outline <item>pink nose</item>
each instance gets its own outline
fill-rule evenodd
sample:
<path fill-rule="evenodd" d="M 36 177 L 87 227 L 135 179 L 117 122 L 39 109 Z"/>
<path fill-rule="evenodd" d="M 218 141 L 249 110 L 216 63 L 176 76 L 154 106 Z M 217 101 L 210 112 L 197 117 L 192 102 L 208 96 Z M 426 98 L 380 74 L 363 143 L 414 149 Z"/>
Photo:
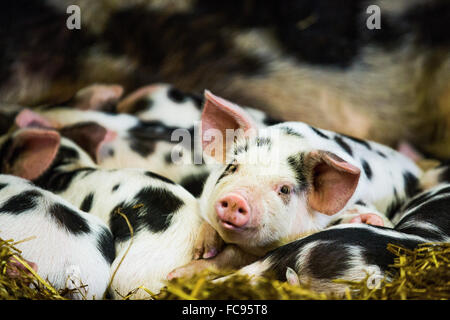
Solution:
<path fill-rule="evenodd" d="M 237 227 L 242 227 L 246 225 L 250 218 L 250 209 L 248 204 L 246 200 L 240 195 L 236 193 L 229 193 L 218 201 L 215 206 L 216 213 L 225 226 L 230 228 Z"/>

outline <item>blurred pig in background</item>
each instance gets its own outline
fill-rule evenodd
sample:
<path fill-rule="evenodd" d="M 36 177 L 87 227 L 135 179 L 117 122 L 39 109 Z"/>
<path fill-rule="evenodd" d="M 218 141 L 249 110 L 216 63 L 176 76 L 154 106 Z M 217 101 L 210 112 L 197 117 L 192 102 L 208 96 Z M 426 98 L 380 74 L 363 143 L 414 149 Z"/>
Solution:
<path fill-rule="evenodd" d="M 0 102 L 7 104 L 20 104 L 29 106 L 62 102 L 72 97 L 77 90 L 95 82 L 116 83 L 123 86 L 126 94 L 151 83 L 160 82 L 170 83 L 184 91 L 200 93 L 206 88 L 241 105 L 258 106 L 273 117 L 291 121 L 302 121 L 318 127 L 395 146 L 405 139 L 427 156 L 435 158 L 450 157 L 450 32 L 450 3 L 445 0 L 371 0 L 326 1 L 322 0 L 251 1 L 169 0 L 100 0 L 96 1 L 78 0 L 16 0 L 1 10 L 0 53 Z M 80 8 L 81 28 L 70 30 L 66 27 L 68 5 L 76 5 Z M 380 28 L 370 29 L 367 23 L 373 12 L 367 9 L 375 5 L 379 10 Z"/>

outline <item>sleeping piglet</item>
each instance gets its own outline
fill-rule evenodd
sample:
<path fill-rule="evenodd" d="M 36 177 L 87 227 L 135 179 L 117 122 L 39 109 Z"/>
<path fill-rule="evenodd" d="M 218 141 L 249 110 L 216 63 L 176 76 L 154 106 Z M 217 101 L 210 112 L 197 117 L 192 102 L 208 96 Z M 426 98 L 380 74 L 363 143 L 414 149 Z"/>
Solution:
<path fill-rule="evenodd" d="M 377 225 L 391 226 L 388 220 L 405 199 L 414 195 L 417 191 L 418 177 L 422 172 L 411 160 L 387 146 L 316 128 L 301 122 L 286 122 L 260 129 L 242 108 L 206 90 L 202 121 L 202 145 L 205 159 L 216 164 L 209 176 L 200 199 L 200 210 L 203 217 L 227 244 L 232 244 L 250 255 L 260 256 L 277 247 L 307 234 L 319 231 L 333 224 L 348 222 L 360 222 Z M 196 261 L 170 274 L 169 278 L 191 274 L 198 264 L 201 268 L 214 264 L 214 259 Z M 215 249 L 210 247 L 199 254 L 206 253 Z M 211 236 L 211 231 L 203 234 Z M 219 254 L 217 259 L 224 261 Z"/>
<path fill-rule="evenodd" d="M 209 168 L 205 166 L 202 157 L 201 147 L 195 148 L 194 144 L 196 127 L 200 119 L 201 113 L 202 97 L 194 94 L 186 93 L 168 84 L 152 84 L 141 88 L 133 92 L 117 103 L 121 93 L 120 86 L 93 85 L 82 89 L 66 104 L 38 108 L 34 110 L 23 110 L 16 118 L 17 127 L 24 127 L 33 121 L 37 114 L 47 122 L 47 126 L 59 129 L 63 135 L 75 140 L 77 144 L 88 152 L 97 164 L 104 168 L 113 168 L 136 167 L 148 169 L 165 176 L 180 184 L 197 197 L 201 194 L 204 182 L 209 173 Z M 73 127 L 79 133 L 78 127 L 89 122 L 94 122 L 108 129 L 110 133 L 110 139 L 106 141 L 96 150 L 92 150 L 88 142 L 95 138 L 90 131 L 85 131 L 84 137 L 71 135 Z M 262 111 L 251 108 L 244 108 L 260 127 L 276 121 L 269 118 Z M 117 102 L 116 110 L 121 113 L 101 112 L 104 108 L 109 109 L 112 101 Z"/>
<path fill-rule="evenodd" d="M 126 96 L 117 103 L 116 111 L 119 113 L 125 113 L 133 115 L 144 121 L 160 121 L 169 126 L 190 129 L 201 117 L 201 113 L 203 105 L 203 97 L 195 93 L 185 92 L 170 84 L 164 83 L 155 83 L 142 87 Z M 256 109 L 249 107 L 242 107 L 258 125 L 263 126 L 279 123 L 279 119 L 274 119 L 261 110 Z"/>
<path fill-rule="evenodd" d="M 194 163 L 194 150 L 190 139 L 182 140 L 184 136 L 190 137 L 194 130 L 192 125 L 187 129 L 182 128 L 183 137 L 176 135 L 172 138 L 173 132 L 181 128 L 174 126 L 170 126 L 159 120 L 146 121 L 129 114 L 116 114 L 94 110 L 82 110 L 75 108 L 63 106 L 58 106 L 50 108 L 43 108 L 34 110 L 24 109 L 15 117 L 16 128 L 31 126 L 35 123 L 39 125 L 59 130 L 62 135 L 74 141 L 89 154 L 96 164 L 103 168 L 140 168 L 149 169 L 156 173 L 161 174 L 182 185 L 194 194 L 199 195 L 204 180 L 209 173 L 208 169 L 202 162 L 201 149 L 197 152 L 199 160 Z M 97 140 L 94 132 L 88 131 L 93 122 L 107 129 L 108 135 L 100 145 L 91 142 Z"/>
<path fill-rule="evenodd" d="M 102 299 L 110 279 L 110 267 L 115 255 L 113 237 L 107 226 L 97 217 L 83 212 L 57 195 L 35 186 L 27 180 L 15 176 L 0 174 L 0 237 L 5 240 L 12 239 L 17 242 L 15 247 L 21 250 L 23 258 L 38 274 L 42 278 L 46 280 L 57 290 L 68 289 L 74 289 L 68 294 L 71 299 Z M 9 276 L 19 276 L 18 269 L 26 268 L 13 258 Z M 19 160 L 15 166 L 20 166 L 24 163 Z M 36 138 L 38 134 L 27 132 Z M 25 143 L 25 139 L 15 143 Z"/>
<path fill-rule="evenodd" d="M 192 259 L 194 244 L 201 220 L 198 210 L 198 200 L 181 186 L 164 177 L 144 169 L 102 169 L 97 166 L 85 151 L 69 139 L 62 137 L 58 131 L 46 128 L 24 127 L 0 139 L 1 161 L 1 172 L 12 174 L 31 180 L 35 184 L 60 196 L 84 212 L 91 214 L 92 219 L 98 217 L 111 228 L 117 256 L 110 268 L 115 273 L 111 284 L 112 296 L 116 298 L 126 295 L 142 285 L 156 294 L 164 285 L 166 277 L 171 270 L 187 263 Z M 104 139 L 108 139 L 106 129 L 92 122 L 89 127 L 83 126 L 80 130 L 88 130 L 97 138 L 96 142 L 99 146 Z M 148 294 L 143 290 L 139 290 L 132 298 L 148 298 Z M 48 245 L 49 250 L 62 242 L 56 241 Z M 78 224 L 73 226 L 76 233 Z M 36 117 L 35 126 L 40 119 Z M 81 250 L 84 244 L 80 242 Z"/>

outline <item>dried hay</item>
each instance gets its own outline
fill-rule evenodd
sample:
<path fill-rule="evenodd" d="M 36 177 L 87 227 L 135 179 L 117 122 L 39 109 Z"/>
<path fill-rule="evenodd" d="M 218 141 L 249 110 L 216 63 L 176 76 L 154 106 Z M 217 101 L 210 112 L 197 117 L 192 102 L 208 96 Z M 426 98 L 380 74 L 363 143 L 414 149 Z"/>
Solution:
<path fill-rule="evenodd" d="M 410 250 L 394 245 L 388 245 L 387 249 L 396 256 L 394 262 L 389 271 L 389 281 L 382 279 L 377 287 L 371 289 L 366 286 L 367 279 L 357 282 L 334 280 L 348 285 L 348 289 L 343 299 L 355 299 L 359 300 L 374 299 L 386 300 L 399 299 L 450 299 L 450 243 L 430 243 L 420 245 L 414 250 Z M 246 276 L 234 276 L 221 283 L 214 283 L 210 280 L 220 275 L 210 271 L 206 271 L 190 279 L 176 279 L 172 281 L 157 295 L 153 294 L 144 287 L 137 288 L 122 299 L 130 299 L 137 290 L 144 290 L 149 294 L 149 299 L 170 300 L 246 300 L 250 299 L 259 300 L 311 300 L 342 299 L 342 297 L 330 294 L 314 292 L 306 287 L 295 286 L 269 278 L 258 278 L 250 284 L 250 278 Z M 23 261 L 20 251 L 14 247 L 15 243 L 11 240 L 4 240 L 0 238 L 0 299 L 40 299 L 63 300 L 67 294 L 67 290 L 58 291 L 35 273 L 22 272 L 20 277 L 12 278 L 7 275 L 6 270 L 8 261 L 13 257 L 17 257 L 19 261 Z"/>

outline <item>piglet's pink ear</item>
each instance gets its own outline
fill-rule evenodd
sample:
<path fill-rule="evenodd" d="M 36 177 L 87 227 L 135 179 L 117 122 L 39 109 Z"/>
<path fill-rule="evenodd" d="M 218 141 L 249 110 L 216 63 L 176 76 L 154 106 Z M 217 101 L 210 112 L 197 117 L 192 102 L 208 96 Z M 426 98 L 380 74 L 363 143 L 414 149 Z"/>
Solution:
<path fill-rule="evenodd" d="M 227 132 L 235 130 L 241 129 L 244 135 L 251 136 L 257 134 L 257 126 L 249 115 L 244 109 L 229 101 L 213 94 L 206 89 L 204 95 L 205 101 L 201 118 L 201 131 L 203 152 L 209 156 L 214 157 L 217 161 L 224 162 L 227 149 L 231 147 L 230 143 L 226 143 Z"/>
<path fill-rule="evenodd" d="M 109 108 L 119 100 L 122 95 L 124 90 L 122 86 L 118 85 L 93 84 L 93 85 L 80 89 L 71 100 L 69 104 L 73 107 L 78 109 L 85 110 L 105 110 Z"/>
<path fill-rule="evenodd" d="M 16 116 L 15 121 L 16 124 L 19 128 L 32 127 L 53 128 L 56 127 L 55 124 L 52 123 L 47 119 L 37 113 L 36 113 L 29 109 L 24 109 Z"/>
<path fill-rule="evenodd" d="M 48 169 L 54 160 L 58 151 L 60 144 L 60 137 L 59 133 L 53 130 L 34 128 L 27 128 L 19 130 L 13 137 L 11 145 L 6 151 L 6 155 L 1 172 L 18 176 L 30 180 L 36 179 Z"/>
<path fill-rule="evenodd" d="M 308 205 L 313 209 L 321 213 L 329 215 L 334 215 L 343 209 L 353 194 L 359 182 L 360 170 L 359 168 L 347 162 L 333 153 L 325 151 L 314 151 L 309 153 L 305 160 L 311 170 L 312 184 L 311 188 L 308 194 Z"/>

